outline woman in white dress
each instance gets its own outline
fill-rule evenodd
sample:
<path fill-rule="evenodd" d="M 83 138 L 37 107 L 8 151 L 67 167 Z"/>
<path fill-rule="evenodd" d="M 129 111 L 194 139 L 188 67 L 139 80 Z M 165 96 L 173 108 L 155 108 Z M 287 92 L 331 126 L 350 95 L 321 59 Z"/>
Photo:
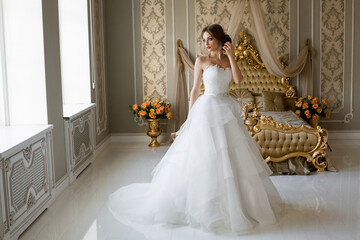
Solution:
<path fill-rule="evenodd" d="M 202 32 L 202 38 L 204 45 L 208 50 L 208 55 L 196 58 L 194 82 L 190 100 L 190 110 L 186 122 L 182 125 L 178 136 L 154 170 L 151 183 L 136 183 L 121 188 L 110 196 L 109 205 L 111 212 L 120 220 L 148 224 L 158 223 L 177 224 L 183 224 L 201 228 L 206 231 L 244 233 L 259 225 L 268 225 L 276 222 L 276 216 L 280 210 L 281 200 L 277 191 L 269 177 L 271 172 L 261 155 L 257 144 L 248 133 L 243 124 L 240 105 L 227 94 L 229 84 L 232 78 L 238 85 L 242 78 L 241 73 L 235 61 L 234 50 L 230 37 L 226 35 L 220 25 L 214 24 L 204 28 Z M 204 95 L 199 96 L 201 81 L 205 83 L 205 91 Z"/>

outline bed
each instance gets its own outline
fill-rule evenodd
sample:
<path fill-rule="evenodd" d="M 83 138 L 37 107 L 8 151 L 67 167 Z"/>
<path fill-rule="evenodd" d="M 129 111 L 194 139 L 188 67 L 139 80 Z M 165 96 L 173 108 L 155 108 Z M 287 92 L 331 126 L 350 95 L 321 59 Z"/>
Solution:
<path fill-rule="evenodd" d="M 258 53 L 248 39 L 247 35 L 241 32 L 239 42 L 236 46 L 235 53 L 238 65 L 243 75 L 243 79 L 240 84 L 230 83 L 229 88 L 229 94 L 242 105 L 244 123 L 249 132 L 254 139 L 260 146 L 262 155 L 273 171 L 282 174 L 307 174 L 312 170 L 319 172 L 325 171 L 329 165 L 326 159 L 326 154 L 328 135 L 327 130 L 314 124 L 313 127 L 293 112 L 295 109 L 296 93 L 294 88 L 289 82 L 289 78 L 279 78 L 272 75 L 267 71 L 260 58 Z"/>
<path fill-rule="evenodd" d="M 232 80 L 229 86 L 229 95 L 233 97 L 242 107 L 242 116 L 245 126 L 255 141 L 259 144 L 261 153 L 264 159 L 275 174 L 296 174 L 307 175 L 312 171 L 323 172 L 326 170 L 336 171 L 328 160 L 326 155 L 328 135 L 327 130 L 317 125 L 317 121 L 308 123 L 295 114 L 295 102 L 297 98 L 294 87 L 290 83 L 290 78 L 279 78 L 272 75 L 268 72 L 263 64 L 257 51 L 248 39 L 247 35 L 241 32 L 239 41 L 236 46 L 235 53 L 236 59 L 243 76 L 243 81 L 239 84 L 235 84 Z M 200 94 L 204 93 L 204 84 L 201 84 Z M 178 40 L 178 48 L 182 46 L 181 40 Z M 178 53 L 179 62 L 182 64 L 181 55 Z M 177 136 L 177 132 L 172 134 L 173 139 Z"/>

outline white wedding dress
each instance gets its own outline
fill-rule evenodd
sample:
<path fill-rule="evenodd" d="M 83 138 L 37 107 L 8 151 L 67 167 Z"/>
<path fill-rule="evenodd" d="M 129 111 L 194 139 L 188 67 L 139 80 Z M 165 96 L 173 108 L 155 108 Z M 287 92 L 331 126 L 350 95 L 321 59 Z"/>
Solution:
<path fill-rule="evenodd" d="M 249 134 L 243 124 L 240 105 L 227 94 L 232 75 L 230 68 L 223 69 L 214 64 L 204 70 L 203 79 L 205 86 L 205 93 L 197 99 L 192 108 L 185 123 L 181 127 L 179 134 L 165 155 L 153 171 L 153 178 L 151 183 L 136 183 L 121 188 L 111 195 L 109 199 L 109 207 L 114 216 L 121 221 L 135 222 L 143 224 L 156 224 L 160 223 L 183 224 L 201 228 L 207 231 L 244 233 L 259 225 L 271 224 L 276 222 L 276 215 L 280 212 L 281 199 L 269 176 L 271 172 L 261 155 L 257 144 Z"/>

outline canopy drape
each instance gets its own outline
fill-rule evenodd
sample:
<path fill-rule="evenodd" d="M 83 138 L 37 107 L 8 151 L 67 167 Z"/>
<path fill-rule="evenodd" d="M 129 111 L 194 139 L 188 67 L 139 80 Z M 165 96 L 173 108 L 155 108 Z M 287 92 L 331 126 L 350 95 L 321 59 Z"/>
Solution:
<path fill-rule="evenodd" d="M 307 95 L 312 93 L 312 74 L 311 61 L 313 54 L 313 49 L 311 48 L 309 43 L 301 50 L 296 58 L 292 59 L 285 68 L 279 59 L 278 55 L 270 37 L 271 34 L 265 24 L 263 11 L 260 0 L 235 0 L 227 32 L 234 42 L 239 41 L 239 32 L 243 27 L 242 20 L 246 9 L 248 9 L 249 19 L 248 27 L 247 31 L 255 38 L 256 44 L 262 60 L 269 73 L 277 77 L 293 77 L 302 73 L 302 81 L 299 87 L 299 92 L 303 95 Z M 189 107 L 188 104 L 188 95 L 184 73 L 184 65 L 192 74 L 194 69 L 194 63 L 185 49 L 184 49 L 180 40 L 178 40 L 177 45 L 178 50 L 177 51 L 178 56 L 176 61 L 175 74 L 175 103 L 173 107 L 175 118 L 170 128 L 172 132 L 177 131 L 186 119 Z"/>

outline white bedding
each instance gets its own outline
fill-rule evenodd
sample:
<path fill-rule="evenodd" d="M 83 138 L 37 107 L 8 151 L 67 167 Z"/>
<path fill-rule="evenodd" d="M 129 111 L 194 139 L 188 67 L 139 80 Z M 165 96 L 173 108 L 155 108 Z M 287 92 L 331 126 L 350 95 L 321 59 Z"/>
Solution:
<path fill-rule="evenodd" d="M 299 127 L 302 125 L 304 125 L 309 128 L 312 128 L 308 123 L 299 116 L 292 111 L 260 111 L 260 114 L 264 116 L 271 116 L 274 120 L 278 122 L 292 125 L 294 127 Z"/>

